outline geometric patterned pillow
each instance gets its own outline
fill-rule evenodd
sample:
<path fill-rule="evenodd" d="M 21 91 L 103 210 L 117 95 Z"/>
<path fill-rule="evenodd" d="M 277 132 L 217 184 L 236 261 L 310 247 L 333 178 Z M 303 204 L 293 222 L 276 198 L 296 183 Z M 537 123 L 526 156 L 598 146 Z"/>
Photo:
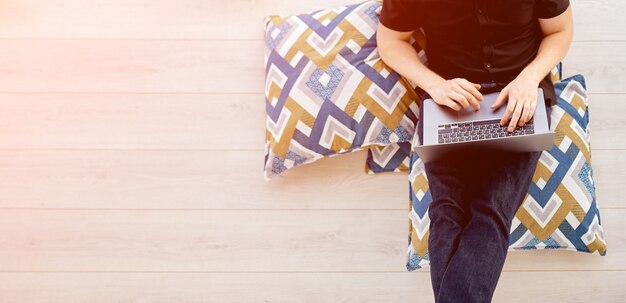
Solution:
<path fill-rule="evenodd" d="M 387 172 L 408 172 L 410 165 L 410 158 L 411 142 L 401 142 L 382 146 L 376 146 L 369 149 L 365 166 L 365 172 L 368 174 L 373 174 Z M 551 74 L 552 82 L 554 83 L 561 80 L 562 68 L 562 63 L 557 63 L 559 64 L 552 69 Z M 413 46 L 420 55 L 422 62 L 427 63 L 427 57 L 419 46 L 426 43 L 421 41 L 420 44 L 414 43 Z M 419 87 L 410 81 L 416 91 L 419 91 Z M 417 34 L 424 35 L 420 32 L 416 31 Z"/>
<path fill-rule="evenodd" d="M 543 151 L 535 171 L 532 182 L 524 199 L 513 220 L 510 232 L 509 251 L 539 249 L 561 249 L 592 253 L 596 251 L 604 257 L 607 249 L 595 193 L 590 144 L 588 102 L 584 77 L 579 74 L 555 83 L 557 102 L 552 108 L 550 129 L 556 132 L 553 148 Z M 428 209 L 432 200 L 423 163 L 417 154 L 411 150 L 411 170 L 409 174 L 410 197 L 409 202 L 409 230 L 406 266 L 409 272 L 429 265 L 428 241 L 430 220 L 428 214 Z"/>
<path fill-rule="evenodd" d="M 366 1 L 357 4 L 328 8 L 292 16 L 272 15 L 263 19 L 265 48 L 264 52 L 266 116 L 266 134 L 264 168 L 264 179 L 268 181 L 293 167 L 313 162 L 321 158 L 366 149 L 372 146 L 383 146 L 398 142 L 411 142 L 417 123 L 417 95 L 411 84 L 383 62 L 376 48 L 376 31 L 381 5 L 378 1 Z"/>
<path fill-rule="evenodd" d="M 365 166 L 365 172 L 368 174 L 372 174 L 386 172 L 408 172 L 410 165 L 410 156 L 411 142 L 398 142 L 380 146 L 373 146 L 368 151 Z M 426 40 L 423 31 L 419 30 L 414 32 L 410 42 L 417 53 L 420 60 L 424 65 L 428 65 L 427 57 L 424 50 L 425 48 Z M 416 92 L 420 92 L 421 90 L 418 86 L 411 81 L 407 79 L 408 81 Z"/>

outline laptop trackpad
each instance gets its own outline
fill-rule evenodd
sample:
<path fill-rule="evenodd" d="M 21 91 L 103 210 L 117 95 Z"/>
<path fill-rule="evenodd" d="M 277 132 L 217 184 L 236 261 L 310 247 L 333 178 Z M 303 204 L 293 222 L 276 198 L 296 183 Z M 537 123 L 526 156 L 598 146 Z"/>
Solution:
<path fill-rule="evenodd" d="M 492 104 L 494 104 L 498 94 L 486 94 L 483 101 L 479 101 L 480 109 L 476 111 L 471 105 L 458 111 L 448 108 L 446 108 L 450 110 L 446 110 L 446 115 L 452 120 L 461 122 L 474 120 L 499 119 L 503 117 L 508 103 L 504 102 L 496 111 L 490 108 Z"/>

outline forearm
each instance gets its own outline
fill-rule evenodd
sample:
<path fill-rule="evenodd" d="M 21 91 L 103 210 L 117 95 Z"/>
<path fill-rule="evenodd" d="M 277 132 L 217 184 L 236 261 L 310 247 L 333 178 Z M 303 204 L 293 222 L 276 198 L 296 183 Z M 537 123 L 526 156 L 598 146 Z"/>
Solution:
<path fill-rule="evenodd" d="M 423 64 L 419 58 L 418 54 L 412 45 L 406 41 L 402 40 L 388 40 L 383 45 L 379 43 L 378 50 L 380 55 L 385 64 L 389 66 L 401 75 L 415 83 L 426 92 L 436 83 L 441 81 L 445 81 L 445 79 L 438 75 Z"/>
<path fill-rule="evenodd" d="M 529 78 L 538 83 L 560 62 L 561 62 L 567 53 L 571 44 L 572 39 L 572 35 L 571 31 L 561 31 L 559 32 L 553 33 L 544 37 L 539 47 L 537 55 L 531 63 L 527 65 L 521 73 L 521 75 L 531 77 Z"/>

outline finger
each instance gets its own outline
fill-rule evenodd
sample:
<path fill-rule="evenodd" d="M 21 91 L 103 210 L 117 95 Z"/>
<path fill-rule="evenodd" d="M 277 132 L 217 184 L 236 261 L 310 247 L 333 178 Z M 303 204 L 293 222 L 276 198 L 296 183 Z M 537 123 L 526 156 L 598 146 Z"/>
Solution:
<path fill-rule="evenodd" d="M 528 101 L 524 103 L 522 111 L 520 118 L 518 122 L 518 126 L 521 127 L 530 119 L 527 118 L 531 115 L 531 111 L 530 110 L 532 102 L 530 101 Z"/>
<path fill-rule="evenodd" d="M 527 123 L 531 120 L 532 120 L 533 117 L 536 110 L 536 108 L 537 102 L 535 102 L 531 105 L 530 114 L 528 117 L 528 120 L 525 122 Z"/>
<path fill-rule="evenodd" d="M 507 124 L 513 113 L 513 111 L 515 107 L 516 101 L 514 100 L 510 100 L 507 104 L 507 106 L 504 114 L 500 122 L 500 126 L 504 126 Z"/>
<path fill-rule="evenodd" d="M 453 91 L 449 94 L 449 98 L 457 103 L 464 108 L 466 108 L 469 106 L 469 102 L 466 99 L 462 94 L 455 92 L 457 91 Z"/>
<path fill-rule="evenodd" d="M 480 107 L 478 102 L 474 97 L 472 94 L 465 90 L 464 89 L 463 87 L 460 87 L 457 92 L 458 93 L 462 94 L 472 107 L 476 110 L 478 110 Z"/>
<path fill-rule="evenodd" d="M 506 87 L 500 92 L 500 93 L 496 99 L 496 100 L 493 105 L 492 103 L 491 109 L 496 109 L 498 108 L 503 104 L 505 100 L 508 100 L 508 91 Z"/>
<path fill-rule="evenodd" d="M 537 101 L 537 95 L 535 94 L 531 94 L 528 98 L 526 103 L 524 105 L 523 113 L 521 117 L 520 118 L 519 125 L 520 127 L 527 123 L 532 117 L 534 113 L 534 109 Z"/>
<path fill-rule="evenodd" d="M 456 111 L 459 111 L 461 108 L 461 106 L 457 103 L 452 100 L 453 99 L 446 98 L 443 102 L 444 105 L 449 107 Z"/>
<path fill-rule="evenodd" d="M 509 122 L 508 129 L 509 132 L 513 132 L 515 129 L 523 108 L 524 104 L 523 102 L 517 102 L 511 118 L 511 121 Z"/>
<path fill-rule="evenodd" d="M 463 80 L 465 80 L 478 90 L 481 88 L 481 85 L 476 83 L 470 82 L 465 79 Z"/>
<path fill-rule="evenodd" d="M 460 84 L 462 88 L 463 88 L 471 94 L 476 100 L 480 100 L 480 101 L 484 100 L 482 95 L 478 90 L 481 86 L 478 84 L 472 83 L 466 80 L 467 81 L 462 81 Z"/>
<path fill-rule="evenodd" d="M 476 88 L 476 89 L 480 89 L 481 87 L 481 85 L 479 84 L 473 83 L 464 78 L 457 78 L 453 79 L 455 83 L 459 84 L 462 83 L 467 83 Z"/>
<path fill-rule="evenodd" d="M 460 86 L 470 104 L 472 105 L 474 109 L 478 110 L 480 107 L 479 101 L 478 97 L 482 102 L 482 95 L 476 90 L 474 86 L 471 85 L 471 83 L 461 83 Z"/>

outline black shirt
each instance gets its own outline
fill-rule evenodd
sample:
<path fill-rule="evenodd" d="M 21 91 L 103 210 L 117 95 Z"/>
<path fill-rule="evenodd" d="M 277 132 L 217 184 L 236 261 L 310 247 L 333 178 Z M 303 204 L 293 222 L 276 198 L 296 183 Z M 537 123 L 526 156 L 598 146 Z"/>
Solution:
<path fill-rule="evenodd" d="M 427 38 L 425 51 L 428 59 L 428 67 L 445 79 L 461 77 L 478 84 L 493 83 L 497 86 L 489 91 L 499 91 L 516 77 L 536 56 L 543 37 L 537 18 L 551 18 L 559 15 L 569 7 L 569 0 L 383 0 L 379 21 L 388 28 L 398 31 L 412 31 L 422 28 Z M 556 105 L 556 97 L 549 72 L 539 84 L 543 89 L 547 105 Z"/>

